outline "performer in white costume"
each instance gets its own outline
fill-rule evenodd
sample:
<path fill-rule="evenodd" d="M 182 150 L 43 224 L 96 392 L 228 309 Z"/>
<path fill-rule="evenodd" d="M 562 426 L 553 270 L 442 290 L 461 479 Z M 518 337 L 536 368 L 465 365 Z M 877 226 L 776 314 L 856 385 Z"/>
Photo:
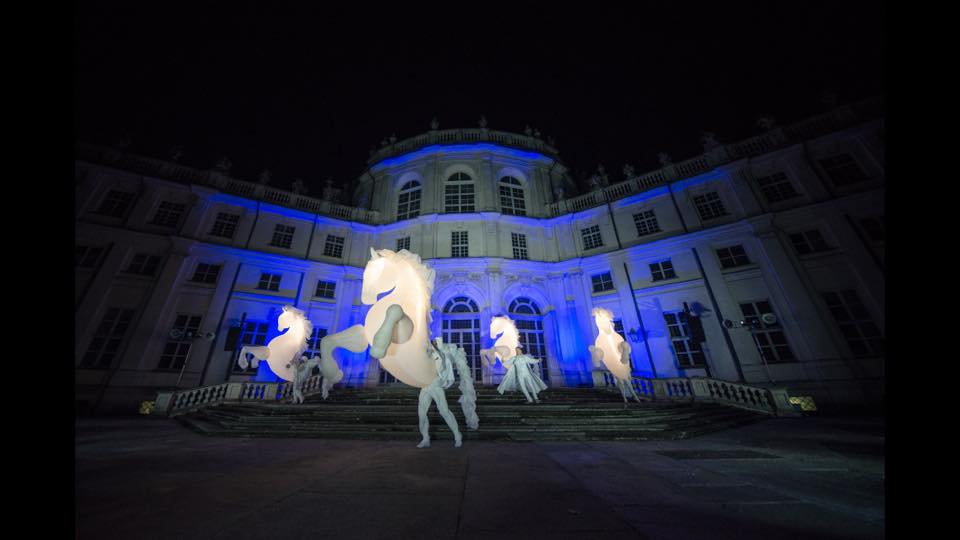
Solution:
<path fill-rule="evenodd" d="M 501 396 L 504 392 L 519 390 L 523 393 L 529 403 L 539 402 L 538 393 L 548 387 L 534 371 L 534 365 L 541 361 L 522 352 L 522 348 L 518 346 L 515 350 L 515 355 L 501 362 L 507 367 L 507 372 L 497 389 Z"/>
<path fill-rule="evenodd" d="M 440 353 L 450 360 L 456 369 L 460 381 L 459 386 L 461 395 L 459 399 L 467 427 L 472 430 L 478 429 L 479 418 L 476 412 L 476 393 L 473 384 L 473 374 L 466 360 L 466 351 L 462 348 L 455 344 L 444 344 L 441 338 L 437 337 L 434 342 Z"/>
<path fill-rule="evenodd" d="M 322 398 L 325 400 L 329 397 L 329 390 L 343 378 L 343 373 L 332 358 L 326 359 L 321 359 L 320 355 L 316 355 L 310 360 L 305 356 L 301 356 L 298 361 L 292 362 L 287 367 L 292 370 L 294 377 L 292 383 L 293 392 L 292 403 L 303 403 L 304 397 L 302 390 L 303 386 L 311 374 L 314 367 L 320 366 L 322 380 L 321 385 Z"/>
<path fill-rule="evenodd" d="M 599 369 L 602 362 L 616 379 L 625 403 L 628 403 L 628 392 L 637 402 L 641 401 L 633 386 L 630 362 L 631 347 L 614 329 L 612 312 L 604 308 L 596 307 L 592 311 L 599 333 L 594 345 L 588 347 L 595 368 Z"/>
<path fill-rule="evenodd" d="M 427 348 L 427 354 L 434 360 L 437 376 L 431 383 L 420 390 L 418 407 L 419 427 L 423 440 L 416 446 L 420 448 L 430 447 L 429 424 L 427 416 L 431 402 L 435 402 L 439 412 L 453 434 L 455 439 L 454 447 L 462 446 L 462 436 L 458 428 L 456 418 L 448 407 L 444 390 L 452 385 L 455 379 L 452 358 L 442 353 L 439 347 L 443 342 L 437 337 L 438 343 Z"/>

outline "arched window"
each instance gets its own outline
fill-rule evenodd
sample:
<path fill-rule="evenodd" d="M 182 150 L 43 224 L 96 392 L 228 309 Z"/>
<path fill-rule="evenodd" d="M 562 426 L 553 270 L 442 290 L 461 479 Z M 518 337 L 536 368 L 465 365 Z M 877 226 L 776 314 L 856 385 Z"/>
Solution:
<path fill-rule="evenodd" d="M 403 185 L 399 193 L 397 215 L 397 220 L 402 220 L 417 217 L 420 211 L 421 191 L 421 185 L 419 181 L 411 180 Z"/>
<path fill-rule="evenodd" d="M 475 211 L 475 188 L 472 177 L 462 172 L 456 172 L 446 180 L 445 191 L 445 203 L 444 208 L 446 213 L 462 213 Z"/>
<path fill-rule="evenodd" d="M 450 299 L 443 307 L 442 336 L 444 343 L 453 343 L 463 348 L 475 382 L 482 382 L 482 372 L 479 351 L 481 347 L 479 310 L 475 301 L 465 296 L 460 296 Z"/>
<path fill-rule="evenodd" d="M 499 191 L 502 213 L 516 215 L 526 215 L 525 207 L 524 190 L 520 181 L 512 176 L 505 176 L 500 179 Z"/>
<path fill-rule="evenodd" d="M 542 313 L 535 301 L 525 297 L 519 297 L 510 303 L 509 311 L 519 333 L 519 341 L 523 348 L 524 353 L 540 360 L 539 365 L 541 378 L 545 381 L 549 381 L 549 371 L 544 340 Z"/>

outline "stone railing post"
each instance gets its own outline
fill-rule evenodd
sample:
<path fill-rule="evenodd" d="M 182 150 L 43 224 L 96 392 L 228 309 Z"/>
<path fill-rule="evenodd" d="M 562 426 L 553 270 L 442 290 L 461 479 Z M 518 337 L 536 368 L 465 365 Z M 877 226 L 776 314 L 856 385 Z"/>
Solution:
<path fill-rule="evenodd" d="M 172 402 L 172 398 L 176 391 L 163 391 L 158 393 L 155 403 L 155 407 L 152 409 L 151 414 L 167 416 Z"/>
<path fill-rule="evenodd" d="M 787 388 L 783 387 L 774 387 L 769 389 L 774 401 L 775 407 L 775 413 L 777 416 L 792 417 L 802 416 L 801 412 L 797 411 L 797 407 L 790 402 L 790 397 Z"/>

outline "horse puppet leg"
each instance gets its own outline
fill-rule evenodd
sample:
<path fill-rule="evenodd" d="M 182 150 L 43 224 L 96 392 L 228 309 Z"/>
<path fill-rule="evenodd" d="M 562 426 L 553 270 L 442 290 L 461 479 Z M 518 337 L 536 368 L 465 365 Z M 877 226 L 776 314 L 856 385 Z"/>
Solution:
<path fill-rule="evenodd" d="M 265 346 L 252 346 L 248 345 L 242 347 L 238 356 L 238 364 L 241 369 L 247 369 L 248 366 L 256 368 L 261 360 L 266 360 L 269 355 L 269 348 Z M 248 353 L 253 355 L 254 359 L 250 362 L 247 358 Z"/>
<path fill-rule="evenodd" d="M 404 312 L 402 308 L 399 304 L 393 304 L 387 308 L 384 322 L 374 335 L 370 348 L 370 353 L 374 358 L 381 359 L 386 355 L 387 350 L 391 343 L 403 343 L 410 339 L 412 335 L 414 326 L 412 321 Z"/>

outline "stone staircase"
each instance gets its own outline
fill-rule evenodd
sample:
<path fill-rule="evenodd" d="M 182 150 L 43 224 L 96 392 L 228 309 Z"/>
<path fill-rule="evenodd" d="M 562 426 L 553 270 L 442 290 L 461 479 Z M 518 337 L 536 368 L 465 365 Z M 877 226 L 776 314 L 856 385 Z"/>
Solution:
<path fill-rule="evenodd" d="M 520 393 L 499 395 L 493 387 L 477 387 L 477 411 L 481 424 L 476 431 L 467 430 L 459 404 L 459 391 L 455 386 L 447 391 L 448 404 L 457 418 L 464 440 L 519 441 L 550 440 L 649 440 L 682 439 L 767 419 L 770 415 L 734 407 L 709 403 L 687 403 L 663 401 L 632 402 L 625 408 L 619 393 L 593 389 L 556 388 L 542 391 L 540 404 L 527 404 Z M 348 389 L 335 388 L 327 401 L 311 395 L 304 404 L 255 401 L 212 405 L 176 417 L 182 423 L 203 434 L 240 437 L 287 437 L 419 441 L 417 410 L 418 389 L 403 386 Z M 432 404 L 429 416 L 432 440 L 437 441 L 452 440 L 452 435 Z"/>

